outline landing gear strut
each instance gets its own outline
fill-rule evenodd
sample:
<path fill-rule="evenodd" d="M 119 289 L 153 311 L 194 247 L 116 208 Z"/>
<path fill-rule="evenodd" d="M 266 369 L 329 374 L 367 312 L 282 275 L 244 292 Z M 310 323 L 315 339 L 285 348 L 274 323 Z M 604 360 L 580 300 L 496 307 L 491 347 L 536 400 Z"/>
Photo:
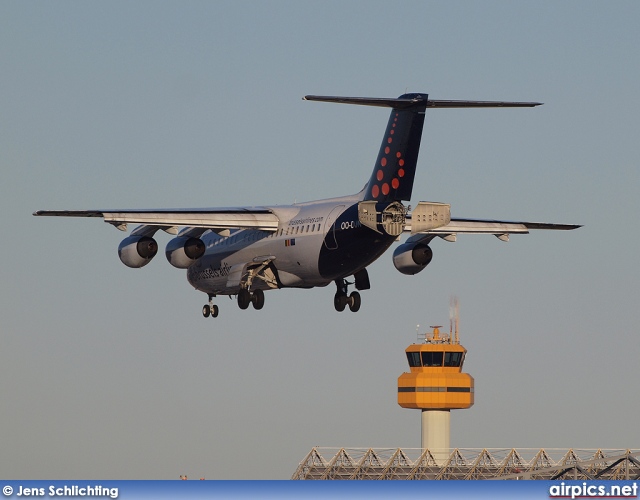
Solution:
<path fill-rule="evenodd" d="M 334 306 L 336 311 L 340 312 L 344 311 L 347 305 L 352 312 L 356 312 L 360 309 L 361 303 L 361 297 L 359 293 L 355 291 L 348 295 L 348 285 L 354 283 L 348 283 L 343 277 L 335 280 L 337 288 L 336 294 L 334 296 Z"/>

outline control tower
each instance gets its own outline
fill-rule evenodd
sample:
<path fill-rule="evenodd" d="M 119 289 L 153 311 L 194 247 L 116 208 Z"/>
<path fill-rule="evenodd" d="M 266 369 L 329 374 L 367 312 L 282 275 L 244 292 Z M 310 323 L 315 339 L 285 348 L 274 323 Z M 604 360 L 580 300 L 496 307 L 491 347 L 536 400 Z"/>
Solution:
<path fill-rule="evenodd" d="M 467 350 L 459 342 L 456 314 L 455 336 L 453 332 L 440 336 L 440 326 L 432 326 L 433 332 L 424 336 L 424 342 L 410 345 L 406 350 L 410 373 L 403 373 L 398 379 L 398 403 L 402 408 L 422 409 L 422 450 L 428 449 L 439 464 L 450 456 L 450 410 L 469 408 L 474 404 L 474 379 L 468 374 L 461 372 Z"/>

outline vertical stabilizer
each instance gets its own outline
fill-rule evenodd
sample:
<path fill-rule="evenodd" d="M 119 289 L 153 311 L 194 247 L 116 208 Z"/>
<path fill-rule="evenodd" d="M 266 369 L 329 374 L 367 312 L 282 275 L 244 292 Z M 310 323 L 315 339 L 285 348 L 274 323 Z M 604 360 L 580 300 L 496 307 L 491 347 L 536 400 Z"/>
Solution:
<path fill-rule="evenodd" d="M 364 200 L 380 202 L 391 201 L 410 200 L 421 139 L 425 109 L 429 103 L 427 94 L 419 94 L 414 93 L 403 95 L 397 98 L 374 98 L 319 96 L 305 96 L 305 100 L 309 100 L 384 107 L 390 107 L 392 110 L 375 165 L 369 181 L 365 188 Z"/>
<path fill-rule="evenodd" d="M 389 120 L 372 175 L 364 191 L 364 201 L 388 202 L 410 200 L 420 146 L 426 108 L 483 108 L 506 107 L 533 107 L 542 104 L 535 102 L 482 101 L 450 100 L 429 100 L 427 94 L 411 93 L 402 95 L 397 98 L 374 98 L 323 96 L 304 96 L 306 100 L 375 106 L 393 108 Z"/>
<path fill-rule="evenodd" d="M 383 202 L 410 200 L 413 186 L 424 121 L 427 96 L 416 94 L 405 94 L 398 99 L 411 99 L 415 104 L 403 108 L 394 107 L 391 112 L 387 126 L 371 177 L 365 189 L 365 200 L 372 200 Z"/>

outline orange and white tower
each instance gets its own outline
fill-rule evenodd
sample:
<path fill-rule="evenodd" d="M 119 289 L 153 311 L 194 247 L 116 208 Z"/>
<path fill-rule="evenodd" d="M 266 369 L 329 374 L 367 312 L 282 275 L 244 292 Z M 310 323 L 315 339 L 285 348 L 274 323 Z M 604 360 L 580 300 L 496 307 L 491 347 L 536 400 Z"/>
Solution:
<path fill-rule="evenodd" d="M 474 404 L 474 379 L 468 374 L 461 372 L 467 350 L 459 343 L 456 313 L 455 326 L 455 334 L 451 330 L 449 335 L 441 336 L 439 326 L 433 326 L 432 335 L 425 335 L 424 343 L 412 344 L 405 350 L 410 368 L 410 373 L 403 373 L 398 379 L 398 403 L 402 408 L 422 409 L 422 449 L 430 451 L 438 463 L 444 462 L 450 456 L 450 410 L 469 408 Z"/>

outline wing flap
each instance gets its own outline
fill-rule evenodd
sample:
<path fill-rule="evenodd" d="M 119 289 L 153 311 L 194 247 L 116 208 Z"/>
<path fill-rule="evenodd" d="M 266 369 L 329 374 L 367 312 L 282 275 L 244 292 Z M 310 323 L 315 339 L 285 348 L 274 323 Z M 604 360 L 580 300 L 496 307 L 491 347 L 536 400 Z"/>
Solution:
<path fill-rule="evenodd" d="M 473 234 L 493 234 L 497 235 L 512 234 L 528 234 L 530 229 L 536 230 L 540 229 L 547 230 L 572 230 L 581 227 L 581 225 L 545 223 L 521 222 L 489 220 L 452 218 L 449 224 L 433 229 L 419 232 L 419 234 L 425 234 L 444 235 L 460 233 Z M 404 232 L 411 232 L 411 222 L 408 216 Z"/>
<path fill-rule="evenodd" d="M 210 229 L 229 229 L 233 228 L 262 230 L 267 231 L 276 231 L 280 220 L 269 208 L 257 208 L 200 209 L 173 210 L 171 209 L 151 210 L 44 210 L 34 212 L 34 216 L 87 217 L 102 217 L 104 221 L 118 227 L 128 224 L 137 224 L 166 227 L 177 226 L 186 226 Z"/>

